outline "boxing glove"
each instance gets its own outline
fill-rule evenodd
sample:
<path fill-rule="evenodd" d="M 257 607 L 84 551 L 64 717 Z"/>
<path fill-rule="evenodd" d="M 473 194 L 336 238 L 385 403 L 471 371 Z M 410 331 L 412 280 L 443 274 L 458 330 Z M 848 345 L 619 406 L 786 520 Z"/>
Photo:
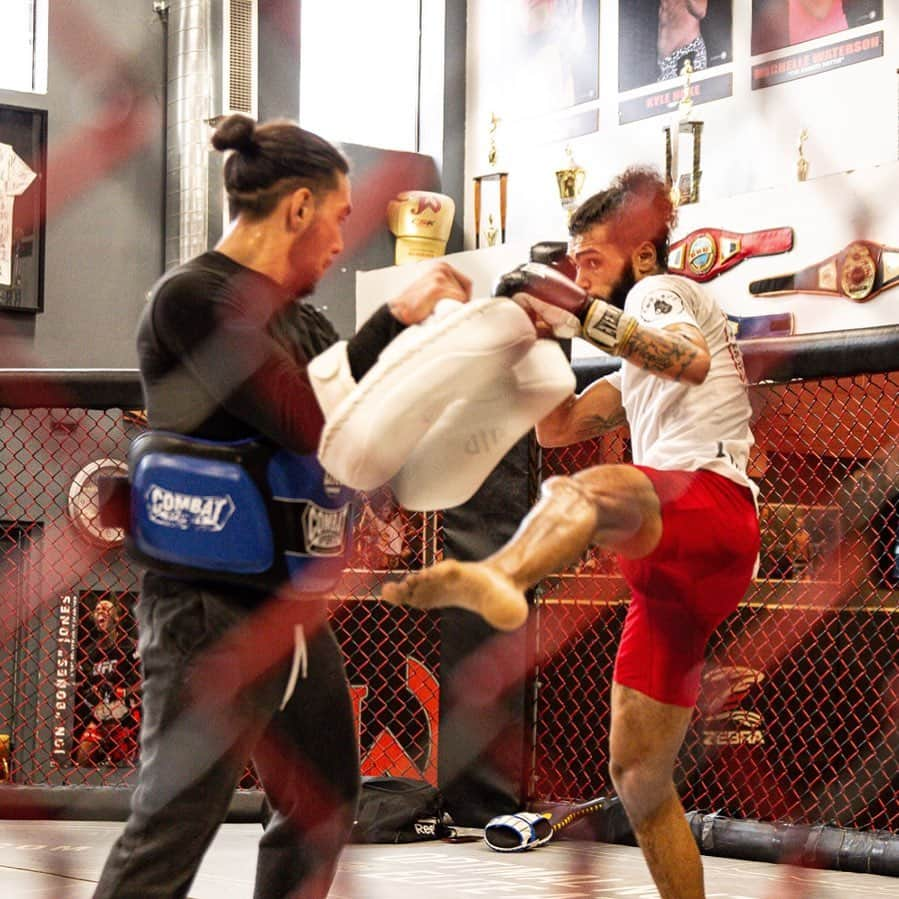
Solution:
<path fill-rule="evenodd" d="M 568 243 L 563 241 L 543 241 L 533 245 L 530 250 L 530 261 L 549 265 L 572 280 L 576 279 L 576 268 L 568 253 Z"/>
<path fill-rule="evenodd" d="M 623 350 L 636 327 L 636 320 L 623 314 L 621 310 L 601 299 L 591 297 L 585 290 L 553 268 L 539 263 L 527 263 L 500 277 L 494 286 L 493 295 L 512 298 L 521 305 L 533 316 L 540 318 L 550 326 L 557 337 L 580 336 L 612 355 L 617 355 Z"/>
<path fill-rule="evenodd" d="M 401 192 L 388 205 L 388 227 L 397 238 L 395 253 L 395 263 L 399 265 L 444 255 L 447 241 L 450 235 L 455 211 L 455 204 L 451 197 L 434 192 L 409 190 Z"/>

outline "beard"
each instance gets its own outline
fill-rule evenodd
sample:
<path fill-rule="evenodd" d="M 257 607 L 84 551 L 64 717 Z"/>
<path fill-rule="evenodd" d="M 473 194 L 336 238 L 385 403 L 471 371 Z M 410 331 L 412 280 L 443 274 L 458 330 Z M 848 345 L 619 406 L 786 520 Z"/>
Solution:
<path fill-rule="evenodd" d="M 631 289 L 636 283 L 636 279 L 632 265 L 627 265 L 618 279 L 615 283 L 606 301 L 619 309 L 624 309 L 626 298 Z"/>

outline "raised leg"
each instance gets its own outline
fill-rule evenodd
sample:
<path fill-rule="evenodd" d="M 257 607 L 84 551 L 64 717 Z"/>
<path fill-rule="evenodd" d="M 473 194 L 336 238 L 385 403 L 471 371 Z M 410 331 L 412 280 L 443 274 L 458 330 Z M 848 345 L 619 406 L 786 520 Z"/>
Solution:
<path fill-rule="evenodd" d="M 574 564 L 592 542 L 634 556 L 646 555 L 656 545 L 661 533 L 659 503 L 649 478 L 631 466 L 598 466 L 571 477 L 553 477 L 543 485 L 541 498 L 506 545 L 481 563 L 466 563 L 449 559 L 395 583 L 385 584 L 382 595 L 386 601 L 426 609 L 458 605 L 483 616 L 493 627 L 510 631 L 523 624 L 529 611 L 523 592 L 546 576 Z"/>

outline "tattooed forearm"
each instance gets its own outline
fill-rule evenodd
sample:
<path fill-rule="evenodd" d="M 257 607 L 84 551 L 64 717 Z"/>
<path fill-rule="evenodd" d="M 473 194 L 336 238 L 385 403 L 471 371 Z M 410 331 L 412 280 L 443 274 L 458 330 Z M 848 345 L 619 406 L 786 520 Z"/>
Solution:
<path fill-rule="evenodd" d="M 678 335 L 638 328 L 628 342 L 626 356 L 627 360 L 647 370 L 679 382 L 699 355 L 699 349 L 687 339 Z"/>
<path fill-rule="evenodd" d="M 625 424 L 627 420 L 625 410 L 621 408 L 608 417 L 599 415 L 588 415 L 576 422 L 574 430 L 575 439 L 579 441 L 590 439 Z"/>

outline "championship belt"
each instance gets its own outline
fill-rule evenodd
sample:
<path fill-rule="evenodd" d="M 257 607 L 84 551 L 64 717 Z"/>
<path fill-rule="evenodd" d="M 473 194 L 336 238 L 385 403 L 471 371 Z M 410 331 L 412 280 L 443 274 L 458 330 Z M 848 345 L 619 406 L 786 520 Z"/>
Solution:
<path fill-rule="evenodd" d="M 738 233 L 713 228 L 696 230 L 677 242 L 668 251 L 668 272 L 682 275 L 696 281 L 704 282 L 720 275 L 750 256 L 771 255 L 791 251 L 793 243 L 793 229 L 787 227 L 743 233 Z"/>
<path fill-rule="evenodd" d="M 102 701 L 96 704 L 93 709 L 93 714 L 96 720 L 100 722 L 120 721 L 128 715 L 131 709 L 123 699 L 117 697 L 108 701 Z"/>
<path fill-rule="evenodd" d="M 127 475 L 127 466 L 123 461 L 107 458 L 103 458 L 91 462 L 81 468 L 75 476 L 69 488 L 67 508 L 68 515 L 82 536 L 94 545 L 106 548 L 121 545 L 126 540 L 123 528 L 104 526 L 100 516 L 100 484 L 102 480 Z"/>
<path fill-rule="evenodd" d="M 823 261 L 794 273 L 756 280 L 749 284 L 750 293 L 757 296 L 764 296 L 795 292 L 800 292 L 845 297 L 856 302 L 865 302 L 899 281 L 899 249 L 891 248 L 866 240 L 855 240 L 839 252 Z"/>

